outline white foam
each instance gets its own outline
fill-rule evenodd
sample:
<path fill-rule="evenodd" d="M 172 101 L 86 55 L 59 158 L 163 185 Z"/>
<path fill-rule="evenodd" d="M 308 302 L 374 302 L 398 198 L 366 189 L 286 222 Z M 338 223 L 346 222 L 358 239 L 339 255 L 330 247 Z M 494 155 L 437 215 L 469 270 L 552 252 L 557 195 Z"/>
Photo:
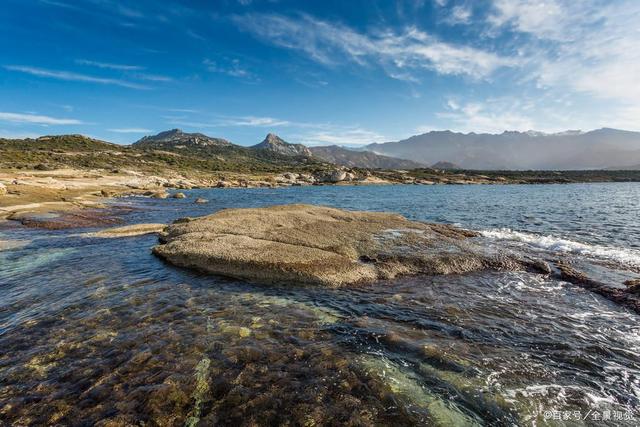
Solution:
<path fill-rule="evenodd" d="M 510 240 L 525 243 L 536 248 L 557 252 L 588 256 L 601 259 L 618 262 L 623 265 L 629 266 L 640 267 L 640 251 L 631 249 L 596 245 L 591 245 L 557 237 L 550 235 L 540 235 L 516 231 L 506 228 L 501 229 L 487 230 L 481 232 L 483 236 L 499 240 Z"/>

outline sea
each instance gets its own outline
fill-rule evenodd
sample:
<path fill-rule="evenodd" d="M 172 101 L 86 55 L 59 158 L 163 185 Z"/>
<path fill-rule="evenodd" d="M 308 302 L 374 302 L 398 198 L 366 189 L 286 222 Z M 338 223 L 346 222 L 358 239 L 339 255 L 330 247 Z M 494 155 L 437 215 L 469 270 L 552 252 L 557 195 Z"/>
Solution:
<path fill-rule="evenodd" d="M 487 272 L 435 277 L 415 276 L 338 289 L 309 286 L 267 286 L 203 274 L 167 264 L 150 253 L 158 238 L 152 235 L 107 240 L 82 236 L 95 229 L 41 230 L 8 221 L 0 224 L 0 241 L 11 242 L 0 254 L 0 425 L 198 426 L 203 425 L 407 425 L 448 426 L 497 425 L 522 426 L 640 425 L 640 324 L 636 313 L 583 288 L 551 277 L 523 272 Z M 123 223 L 168 223 L 181 217 L 207 215 L 222 209 L 299 203 L 324 205 L 353 210 L 397 212 L 412 220 L 447 223 L 479 231 L 482 244 L 545 259 L 569 260 L 596 279 L 624 289 L 623 281 L 640 277 L 640 183 L 593 183 L 546 185 L 321 186 L 266 189 L 185 189 L 186 199 L 116 198 L 110 203 L 131 208 Z M 194 204 L 197 197 L 208 199 L 207 204 Z"/>

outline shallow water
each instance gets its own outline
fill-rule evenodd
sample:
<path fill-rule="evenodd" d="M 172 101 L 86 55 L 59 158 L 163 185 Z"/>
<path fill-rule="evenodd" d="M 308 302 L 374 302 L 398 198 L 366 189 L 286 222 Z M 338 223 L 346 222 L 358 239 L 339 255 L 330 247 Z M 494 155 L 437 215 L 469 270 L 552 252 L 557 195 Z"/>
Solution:
<path fill-rule="evenodd" d="M 640 330 L 636 314 L 576 286 L 526 273 L 488 273 L 430 278 L 416 277 L 346 289 L 267 287 L 203 275 L 166 265 L 149 253 L 157 238 L 150 236 L 109 240 L 80 238 L 81 230 L 43 231 L 3 224 L 0 239 L 22 241 L 0 255 L 0 424 L 33 425 L 53 424 L 72 425 L 254 425 L 636 425 L 640 416 Z M 116 202 L 142 208 L 124 217 L 127 222 L 168 222 L 179 217 L 202 215 L 222 208 L 291 203 L 316 203 L 351 209 L 397 211 L 412 219 L 448 222 L 483 231 L 487 243 L 540 254 L 559 254 L 600 265 L 615 265 L 632 277 L 640 257 L 640 187 L 639 183 L 524 186 L 436 186 L 328 187 L 240 190 L 191 190 L 187 200 L 128 198 Z M 206 206 L 193 204 L 195 196 L 211 200 Z"/>

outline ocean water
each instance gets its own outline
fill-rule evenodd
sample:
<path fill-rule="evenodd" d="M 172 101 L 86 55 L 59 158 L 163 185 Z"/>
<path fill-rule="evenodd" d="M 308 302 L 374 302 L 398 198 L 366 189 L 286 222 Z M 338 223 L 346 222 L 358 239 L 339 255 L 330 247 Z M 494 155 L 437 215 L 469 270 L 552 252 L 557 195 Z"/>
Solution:
<path fill-rule="evenodd" d="M 12 242 L 12 249 L 0 251 L 0 425 L 437 425 L 637 425 L 640 421 L 640 333 L 637 314 L 573 284 L 522 272 L 485 272 L 459 276 L 413 277 L 346 289 L 257 285 L 195 273 L 168 265 L 151 255 L 156 236 L 104 240 L 79 236 L 84 230 L 45 231 L 5 223 L 0 225 L 0 240 Z M 640 183 L 570 184 L 566 185 L 303 187 L 272 189 L 215 189 L 186 191 L 188 199 L 123 198 L 113 203 L 137 208 L 124 217 L 127 223 L 168 222 L 181 217 L 204 215 L 224 208 L 293 203 L 312 203 L 352 209 L 398 212 L 413 220 L 446 222 L 481 231 L 484 243 L 549 259 L 570 258 L 598 278 L 619 287 L 624 279 L 640 276 Z M 209 204 L 193 204 L 195 197 L 208 198 Z"/>

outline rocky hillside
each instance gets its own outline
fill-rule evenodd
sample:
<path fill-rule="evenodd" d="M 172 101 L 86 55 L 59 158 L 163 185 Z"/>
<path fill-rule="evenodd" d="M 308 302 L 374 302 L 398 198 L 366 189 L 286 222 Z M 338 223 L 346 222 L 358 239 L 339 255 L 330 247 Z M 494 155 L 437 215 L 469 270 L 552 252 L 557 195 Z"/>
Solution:
<path fill-rule="evenodd" d="M 441 161 L 452 162 L 466 169 L 493 170 L 573 170 L 602 169 L 614 166 L 618 168 L 634 167 L 640 163 L 640 132 L 633 132 L 604 128 L 588 132 L 572 131 L 550 134 L 539 132 L 506 132 L 499 134 L 458 133 L 449 131 L 435 131 L 412 137 L 401 141 L 367 145 L 366 149 L 379 154 L 431 164 Z"/>
<path fill-rule="evenodd" d="M 200 133 L 186 133 L 179 129 L 174 129 L 165 131 L 152 136 L 146 136 L 133 144 L 134 147 L 143 148 L 160 148 L 164 147 L 168 148 L 201 147 L 223 147 L 232 145 L 229 141 L 221 138 L 213 138 Z"/>
<path fill-rule="evenodd" d="M 432 169 L 443 170 L 457 170 L 464 169 L 459 165 L 455 164 L 451 162 L 441 161 L 439 161 L 431 166 Z"/>
<path fill-rule="evenodd" d="M 333 163 L 341 166 L 367 168 L 372 169 L 412 169 L 425 167 L 425 165 L 409 160 L 400 159 L 387 156 L 379 155 L 369 151 L 357 151 L 348 149 L 333 145 L 335 146 L 327 146 L 311 147 L 310 150 L 314 156 L 327 162 Z"/>
<path fill-rule="evenodd" d="M 313 156 L 312 152 L 305 146 L 301 144 L 292 144 L 285 141 L 275 134 L 269 133 L 261 143 L 250 147 L 252 150 L 265 151 L 281 155 L 288 156 L 311 157 Z"/>

